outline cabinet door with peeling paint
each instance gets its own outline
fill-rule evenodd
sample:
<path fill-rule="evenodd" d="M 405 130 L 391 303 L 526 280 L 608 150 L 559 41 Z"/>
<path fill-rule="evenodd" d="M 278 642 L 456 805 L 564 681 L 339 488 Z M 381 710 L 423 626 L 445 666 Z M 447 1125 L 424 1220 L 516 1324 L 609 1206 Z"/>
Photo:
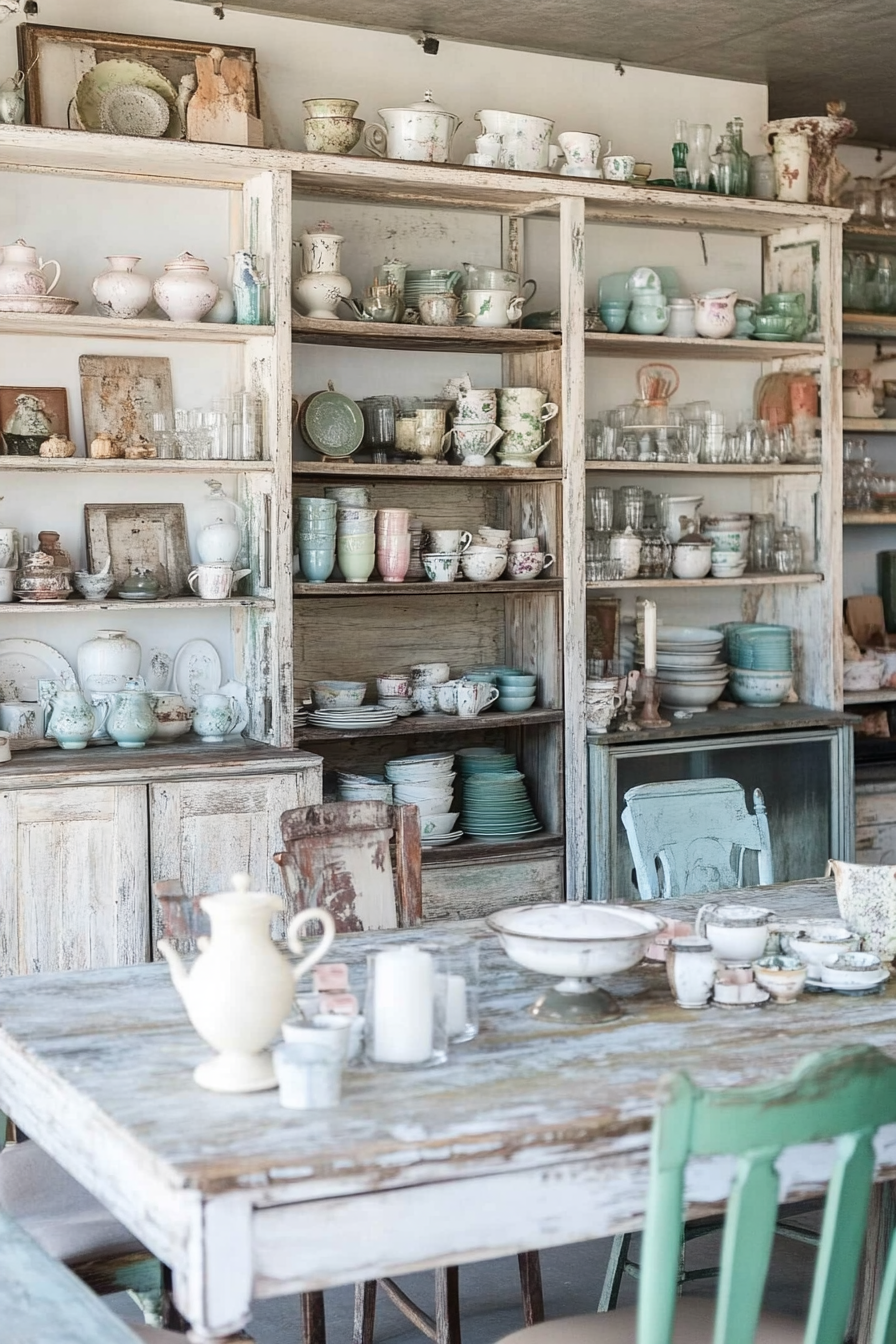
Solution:
<path fill-rule="evenodd" d="M 144 785 L 108 787 L 78 787 L 0 792 L 0 975 L 107 967 L 144 962 L 148 957 L 149 909 L 147 792 Z"/>
<path fill-rule="evenodd" d="M 188 896 L 228 890 L 235 872 L 250 872 L 255 889 L 282 894 L 282 881 L 271 856 L 283 847 L 278 822 L 283 811 L 319 801 L 319 777 L 314 771 L 150 785 L 150 845 L 152 881 L 180 879 Z M 153 914 L 153 945 L 161 932 L 158 911 Z M 283 936 L 282 919 L 273 921 L 276 936 Z"/>

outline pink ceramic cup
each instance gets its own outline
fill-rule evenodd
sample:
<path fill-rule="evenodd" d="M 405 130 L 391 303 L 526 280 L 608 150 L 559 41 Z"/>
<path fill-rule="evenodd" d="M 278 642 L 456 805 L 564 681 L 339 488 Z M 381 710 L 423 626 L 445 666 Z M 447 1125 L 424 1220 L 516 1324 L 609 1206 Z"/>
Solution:
<path fill-rule="evenodd" d="M 410 562 L 410 534 L 390 538 L 388 542 L 378 541 L 376 552 L 376 565 L 383 582 L 398 583 L 404 581 Z"/>
<path fill-rule="evenodd" d="M 377 511 L 376 524 L 377 534 L 392 533 L 406 534 L 409 529 L 410 511 L 406 509 L 381 509 Z"/>

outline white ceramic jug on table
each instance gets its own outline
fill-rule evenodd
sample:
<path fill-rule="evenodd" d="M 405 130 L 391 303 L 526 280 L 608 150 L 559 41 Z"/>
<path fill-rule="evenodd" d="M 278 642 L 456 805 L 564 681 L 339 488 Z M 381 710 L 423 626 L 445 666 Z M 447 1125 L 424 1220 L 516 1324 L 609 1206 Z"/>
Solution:
<path fill-rule="evenodd" d="M 328 952 L 336 933 L 333 917 L 325 908 L 302 909 L 288 924 L 286 941 L 290 951 L 303 959 L 291 966 L 278 950 L 270 935 L 271 917 L 283 908 L 281 899 L 269 893 L 250 891 L 250 874 L 234 874 L 232 891 L 203 897 L 199 903 L 211 921 L 211 936 L 197 939 L 200 954 L 189 973 L 170 941 L 162 938 L 157 945 L 170 966 L 173 983 L 198 1034 L 218 1052 L 214 1058 L 198 1065 L 193 1074 L 196 1083 L 210 1091 L 236 1093 L 271 1089 L 277 1084 L 268 1047 L 291 1012 L 296 983 Z M 312 922 L 321 922 L 324 934 L 314 949 L 303 958 L 299 931 Z"/>

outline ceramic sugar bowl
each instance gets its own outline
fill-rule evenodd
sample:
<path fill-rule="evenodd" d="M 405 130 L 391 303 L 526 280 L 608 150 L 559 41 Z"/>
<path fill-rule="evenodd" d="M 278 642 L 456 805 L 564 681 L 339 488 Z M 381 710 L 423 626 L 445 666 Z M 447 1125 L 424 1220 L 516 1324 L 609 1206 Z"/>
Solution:
<path fill-rule="evenodd" d="M 750 905 L 710 903 L 701 907 L 696 920 L 695 933 L 700 937 L 708 939 L 716 956 L 722 961 L 740 963 L 751 962 L 763 956 L 769 933 L 769 923 L 774 917 L 773 912 L 763 907 Z"/>
<path fill-rule="evenodd" d="M 172 321 L 199 321 L 210 311 L 218 296 L 218 285 L 210 279 L 208 263 L 185 251 L 175 259 L 165 264 L 164 275 L 156 280 L 152 287 L 152 295 L 158 305 Z"/>
<path fill-rule="evenodd" d="M 335 923 L 329 911 L 323 908 L 303 909 L 289 922 L 286 939 L 290 952 L 302 959 L 291 966 L 272 941 L 270 930 L 272 916 L 282 910 L 282 900 L 271 893 L 252 891 L 249 874 L 236 874 L 231 891 L 203 897 L 199 903 L 211 922 L 211 936 L 199 940 L 199 956 L 188 971 L 171 942 L 160 940 L 159 949 L 168 962 L 174 987 L 179 992 L 195 1031 L 218 1053 L 195 1068 L 193 1076 L 198 1085 L 214 1092 L 239 1093 L 266 1090 L 277 1086 L 268 1047 L 291 1010 L 298 980 L 325 956 L 335 938 Z M 307 924 L 320 923 L 324 934 L 312 951 L 304 956 L 299 934 Z"/>

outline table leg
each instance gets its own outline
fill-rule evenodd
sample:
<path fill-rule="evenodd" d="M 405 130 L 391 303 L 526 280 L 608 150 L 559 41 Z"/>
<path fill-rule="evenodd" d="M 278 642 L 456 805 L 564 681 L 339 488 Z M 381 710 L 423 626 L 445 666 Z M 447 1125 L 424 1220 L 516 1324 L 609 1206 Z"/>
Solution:
<path fill-rule="evenodd" d="M 884 1274 L 890 1238 L 896 1225 L 896 1182 L 879 1182 L 872 1186 L 864 1248 L 857 1278 L 851 1315 L 846 1335 L 847 1344 L 869 1344 L 872 1334 L 874 1309 L 878 1298 L 880 1285 Z"/>

